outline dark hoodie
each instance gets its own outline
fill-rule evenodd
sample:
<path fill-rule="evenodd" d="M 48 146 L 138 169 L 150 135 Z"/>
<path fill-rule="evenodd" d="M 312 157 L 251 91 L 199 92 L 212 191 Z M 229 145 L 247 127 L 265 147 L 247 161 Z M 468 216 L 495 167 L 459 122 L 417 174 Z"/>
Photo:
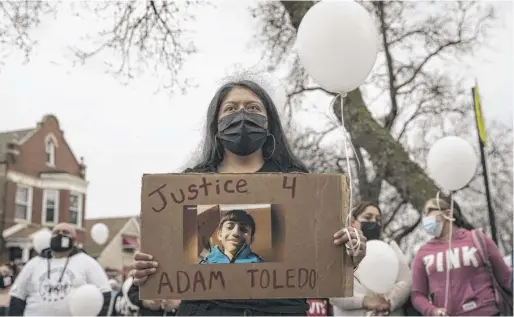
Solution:
<path fill-rule="evenodd" d="M 26 304 L 25 300 L 12 296 L 10 301 L 8 315 L 11 316 L 23 316 L 24 314 Z M 102 309 L 98 315 L 99 316 L 107 316 L 108 314 L 111 296 L 111 291 L 103 293 L 104 300 L 103 304 Z M 52 258 L 52 254 L 50 248 L 48 248 L 43 250 L 39 256 L 46 259 L 50 260 Z M 70 257 L 80 253 L 85 253 L 80 249 L 74 247 L 69 256 Z"/>
<path fill-rule="evenodd" d="M 309 307 L 305 299 L 235 299 L 231 300 L 206 300 L 182 301 L 177 314 L 179 316 L 215 316 L 254 315 L 258 316 L 275 315 L 306 316 L 305 315 Z M 300 172 L 305 172 L 294 168 L 281 168 L 272 161 L 267 161 L 257 173 L 266 173 L 281 172 L 285 173 Z M 203 169 L 187 169 L 184 173 L 215 173 L 216 169 L 212 167 Z"/>

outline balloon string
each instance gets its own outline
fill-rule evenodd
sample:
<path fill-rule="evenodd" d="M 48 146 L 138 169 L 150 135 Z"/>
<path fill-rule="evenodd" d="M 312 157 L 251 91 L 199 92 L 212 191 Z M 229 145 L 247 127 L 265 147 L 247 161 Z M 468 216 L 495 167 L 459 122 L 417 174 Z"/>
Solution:
<path fill-rule="evenodd" d="M 347 140 L 348 137 L 344 121 L 344 99 L 347 94 L 345 93 L 338 93 L 334 98 L 329 106 L 329 112 L 332 116 L 333 121 L 337 122 L 339 125 L 339 121 L 332 110 L 338 98 L 340 98 L 340 103 L 341 119 L 342 129 L 340 130 L 343 136 L 343 143 L 345 154 L 345 158 L 349 183 L 349 190 L 350 194 L 349 201 L 349 212 L 345 223 L 347 228 L 351 223 L 352 215 L 354 210 L 353 179 L 352 171 L 350 161 L 350 154 L 349 145 L 357 163 L 357 170 L 360 170 L 361 162 L 356 154 L 356 150 L 353 145 L 352 142 Z"/>
<path fill-rule="evenodd" d="M 360 162 L 356 154 L 356 151 L 352 143 L 347 140 L 348 137 L 344 122 L 344 97 L 346 97 L 346 93 L 340 93 L 335 96 L 330 105 L 329 113 L 332 114 L 333 120 L 335 116 L 332 110 L 338 97 L 340 101 L 341 121 L 342 127 L 341 131 L 343 135 L 343 142 L 345 154 L 345 158 L 347 170 L 349 185 L 349 211 L 347 216 L 345 220 L 345 226 L 346 228 L 350 227 L 353 218 L 354 204 L 353 182 L 353 178 L 351 166 L 350 161 L 350 150 L 348 144 L 349 143 L 352 151 L 357 162 L 358 168 L 359 170 L 360 166 Z M 351 238 L 347 247 L 353 256 L 357 256 L 360 251 L 360 245 L 361 243 L 359 235 L 357 233 L 357 238 L 355 244 Z M 346 229 L 347 234 L 349 235 L 348 229 Z M 337 117 L 334 121 L 338 122 Z"/>
<path fill-rule="evenodd" d="M 446 274 L 445 295 L 445 300 L 444 307 L 446 311 L 446 315 L 449 315 L 449 311 L 448 307 L 449 299 L 450 291 L 449 293 L 450 279 L 450 270 L 451 270 L 449 258 L 452 251 L 452 247 L 453 223 L 452 223 L 454 220 L 453 216 L 454 208 L 454 203 L 453 194 L 454 193 L 450 192 L 450 210 L 449 221 L 450 219 L 449 236 L 448 249 L 446 257 L 447 270 Z"/>
<path fill-rule="evenodd" d="M 346 130 L 344 123 L 344 113 L 343 111 L 344 101 L 343 99 L 348 95 L 345 93 L 340 93 L 336 95 L 335 96 L 329 106 L 329 113 L 331 114 L 332 120 L 335 124 L 339 125 L 339 121 L 338 119 L 335 115 L 333 109 L 338 97 L 340 97 L 341 124 L 342 124 L 343 129 L 341 131 L 343 135 L 344 139 L 344 143 L 345 142 L 347 137 Z M 361 164 L 360 160 L 356 154 L 356 150 L 353 145 L 350 141 L 350 146 L 354 155 L 355 155 L 355 159 L 357 163 L 357 170 L 360 170 Z M 347 150 L 346 148 L 345 151 Z"/>
<path fill-rule="evenodd" d="M 448 317 L 448 308 L 449 298 L 450 274 L 451 266 L 450 268 L 451 262 L 449 259 L 451 255 L 452 249 L 453 227 L 453 221 L 455 220 L 453 216 L 454 210 L 454 203 L 453 194 L 454 193 L 450 192 L 450 215 L 446 217 L 443 213 L 442 216 L 450 221 L 449 234 L 448 248 L 446 256 L 446 275 L 445 292 L 444 309 L 446 310 L 446 314 Z M 443 211 L 440 206 L 440 191 L 438 191 L 436 197 L 436 203 L 438 208 L 440 212 L 444 212 Z"/>

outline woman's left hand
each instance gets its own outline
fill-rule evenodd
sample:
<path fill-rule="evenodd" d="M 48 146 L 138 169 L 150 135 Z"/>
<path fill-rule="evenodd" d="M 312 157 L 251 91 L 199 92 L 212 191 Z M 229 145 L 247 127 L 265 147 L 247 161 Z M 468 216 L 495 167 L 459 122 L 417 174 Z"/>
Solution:
<path fill-rule="evenodd" d="M 366 254 L 366 239 L 362 233 L 362 231 L 358 229 L 353 227 L 348 227 L 349 237 L 345 228 L 338 231 L 334 234 L 334 244 L 338 246 L 342 245 L 346 245 L 347 250 L 352 257 L 353 263 L 356 268 L 360 263 Z M 352 250 L 349 244 L 357 245 L 358 239 L 360 239 L 360 243 L 358 251 L 357 250 L 355 254 L 351 254 Z"/>
<path fill-rule="evenodd" d="M 181 300 L 162 300 L 161 303 L 161 308 L 167 312 L 178 309 L 179 306 L 181 302 Z"/>

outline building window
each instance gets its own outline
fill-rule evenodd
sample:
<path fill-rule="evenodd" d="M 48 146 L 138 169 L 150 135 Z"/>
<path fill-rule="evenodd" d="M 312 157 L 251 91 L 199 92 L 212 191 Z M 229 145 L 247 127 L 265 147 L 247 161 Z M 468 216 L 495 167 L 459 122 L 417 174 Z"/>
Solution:
<path fill-rule="evenodd" d="M 68 222 L 72 224 L 76 225 L 80 227 L 82 224 L 82 205 L 83 207 L 82 199 L 83 195 L 76 193 L 70 193 L 69 209 L 68 210 Z"/>
<path fill-rule="evenodd" d="M 9 261 L 13 261 L 13 262 L 18 259 L 21 259 L 22 257 L 22 249 L 19 247 L 11 247 L 9 248 L 8 249 L 9 257 Z"/>
<path fill-rule="evenodd" d="M 58 222 L 59 208 L 59 190 L 44 190 L 43 199 L 43 224 L 55 224 Z"/>
<path fill-rule="evenodd" d="M 20 220 L 31 221 L 32 203 L 32 188 L 26 186 L 18 185 L 16 193 L 15 219 Z"/>
<path fill-rule="evenodd" d="M 45 148 L 45 156 L 46 164 L 50 166 L 55 166 L 55 143 L 53 138 L 52 137 L 48 137 L 46 141 Z"/>
<path fill-rule="evenodd" d="M 138 238 L 133 236 L 126 235 L 122 235 L 122 237 L 123 251 L 129 253 L 134 253 L 138 248 Z"/>

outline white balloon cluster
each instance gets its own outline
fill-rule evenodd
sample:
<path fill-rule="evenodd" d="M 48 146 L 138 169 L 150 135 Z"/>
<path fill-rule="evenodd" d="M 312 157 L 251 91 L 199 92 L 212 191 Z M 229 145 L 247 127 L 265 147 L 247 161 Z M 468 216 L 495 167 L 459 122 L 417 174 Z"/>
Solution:
<path fill-rule="evenodd" d="M 97 286 L 90 284 L 85 284 L 73 290 L 69 296 L 68 301 L 69 308 L 72 316 L 97 316 L 100 312 L 102 308 L 104 300 L 103 295 L 99 288 Z"/>
<path fill-rule="evenodd" d="M 108 239 L 109 235 L 109 230 L 107 226 L 103 223 L 97 223 L 92 226 L 91 231 L 91 237 L 96 244 L 102 245 L 106 243 Z"/>
<path fill-rule="evenodd" d="M 454 191 L 462 188 L 468 184 L 475 174 L 478 162 L 476 153 L 471 144 L 461 137 L 453 136 L 448 136 L 437 141 L 431 148 L 427 157 L 427 166 L 429 175 L 434 179 L 437 184 L 447 191 Z"/>

